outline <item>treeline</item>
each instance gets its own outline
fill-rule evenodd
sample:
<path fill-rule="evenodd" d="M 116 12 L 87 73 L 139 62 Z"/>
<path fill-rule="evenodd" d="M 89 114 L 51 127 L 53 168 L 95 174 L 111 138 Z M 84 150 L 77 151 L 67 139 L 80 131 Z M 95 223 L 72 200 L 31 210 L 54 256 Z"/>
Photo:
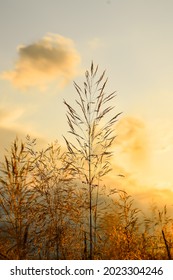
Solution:
<path fill-rule="evenodd" d="M 56 142 L 44 150 L 38 151 L 36 147 L 36 141 L 29 138 L 23 143 L 16 139 L 12 144 L 11 149 L 1 164 L 0 173 L 0 259 L 89 259 L 89 218 L 88 193 L 87 187 L 79 181 L 74 178 L 74 175 L 68 163 L 66 153 L 61 151 L 60 145 Z M 171 251 L 173 240 L 173 224 L 172 219 L 168 217 L 166 207 L 161 211 L 154 206 L 148 218 L 144 216 L 140 210 L 134 207 L 133 199 L 126 192 L 117 190 L 110 190 L 110 186 L 105 187 L 101 185 L 94 190 L 92 207 L 93 215 L 93 259 L 171 259 Z"/>

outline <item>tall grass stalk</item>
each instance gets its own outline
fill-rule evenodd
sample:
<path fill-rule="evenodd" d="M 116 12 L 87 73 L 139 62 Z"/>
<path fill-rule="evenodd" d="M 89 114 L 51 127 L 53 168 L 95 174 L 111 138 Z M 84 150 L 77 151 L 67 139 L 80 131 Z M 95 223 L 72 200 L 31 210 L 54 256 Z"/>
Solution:
<path fill-rule="evenodd" d="M 78 97 L 76 100 L 77 111 L 65 101 L 64 102 L 67 108 L 67 114 L 66 114 L 69 127 L 70 128 L 69 133 L 73 135 L 74 142 L 69 141 L 68 139 L 64 137 L 68 150 L 69 161 L 75 176 L 77 175 L 81 179 L 81 183 L 88 186 L 88 199 L 89 219 L 89 259 L 93 259 L 93 209 L 94 205 L 93 198 L 93 191 L 97 186 L 97 181 L 99 180 L 111 170 L 110 159 L 112 155 L 112 151 L 109 150 L 115 138 L 114 125 L 118 117 L 122 113 L 114 114 L 113 112 L 114 106 L 112 106 L 116 93 L 117 92 L 108 93 L 106 92 L 107 78 L 105 78 L 105 70 L 97 79 L 98 66 L 95 67 L 92 61 L 90 69 L 85 72 L 85 79 L 83 89 L 74 81 L 74 85 Z M 111 113 L 113 114 L 107 120 L 107 116 Z"/>

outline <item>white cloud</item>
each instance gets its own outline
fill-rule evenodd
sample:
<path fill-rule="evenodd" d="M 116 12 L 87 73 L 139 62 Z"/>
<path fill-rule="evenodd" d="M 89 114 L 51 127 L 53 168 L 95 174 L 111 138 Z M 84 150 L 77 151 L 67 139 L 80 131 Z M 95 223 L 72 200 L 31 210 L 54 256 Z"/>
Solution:
<path fill-rule="evenodd" d="M 88 43 L 89 48 L 92 50 L 96 50 L 102 46 L 103 46 L 103 42 L 101 42 L 101 39 L 97 37 L 95 37 L 91 39 Z"/>
<path fill-rule="evenodd" d="M 80 56 L 75 48 L 74 43 L 71 39 L 55 34 L 49 34 L 37 42 L 33 43 L 29 45 L 22 45 L 18 46 L 17 50 L 19 55 L 13 70 L 6 71 L 1 74 L 1 78 L 9 81 L 16 87 L 22 89 L 26 89 L 35 86 L 40 88 L 38 89 L 44 89 L 49 83 L 53 81 L 57 81 L 59 86 L 61 87 L 65 85 L 78 73 L 78 65 L 80 61 Z"/>

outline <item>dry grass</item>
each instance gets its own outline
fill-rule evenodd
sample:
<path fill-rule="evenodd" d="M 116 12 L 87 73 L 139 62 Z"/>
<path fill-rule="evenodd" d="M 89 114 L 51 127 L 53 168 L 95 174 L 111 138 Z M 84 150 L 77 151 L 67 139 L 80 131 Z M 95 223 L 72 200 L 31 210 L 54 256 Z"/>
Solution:
<path fill-rule="evenodd" d="M 36 140 L 27 136 L 26 141 L 21 143 L 17 138 L 12 144 L 11 148 L 0 164 L 0 259 L 173 259 L 173 222 L 165 206 L 163 211 L 154 206 L 149 217 L 145 217 L 140 210 L 134 207 L 133 198 L 127 192 L 115 190 L 110 193 L 104 185 L 104 175 L 111 171 L 110 159 L 112 155 L 111 146 L 115 138 L 114 125 L 120 114 L 113 114 L 113 107 L 108 103 L 113 101 L 115 97 L 115 92 L 108 94 L 106 90 L 107 79 L 105 79 L 105 70 L 97 79 L 98 69 L 92 63 L 89 71 L 86 71 L 83 89 L 74 83 L 77 95 L 76 104 L 78 110 L 73 109 L 65 100 L 64 102 L 67 108 L 67 119 L 74 142 L 72 143 L 65 138 L 67 146 L 67 151 L 62 153 L 60 145 L 56 142 L 41 151 L 37 149 Z"/>

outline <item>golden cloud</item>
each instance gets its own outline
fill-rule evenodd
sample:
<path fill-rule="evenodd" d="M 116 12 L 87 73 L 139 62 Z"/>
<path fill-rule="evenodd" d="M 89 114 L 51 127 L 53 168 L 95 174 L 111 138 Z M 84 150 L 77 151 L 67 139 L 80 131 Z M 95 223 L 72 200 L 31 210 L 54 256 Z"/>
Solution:
<path fill-rule="evenodd" d="M 138 165 L 145 164 L 149 157 L 149 139 L 147 130 L 146 125 L 143 120 L 131 116 L 127 116 L 119 120 L 119 121 L 116 126 L 116 130 L 118 131 L 118 135 L 116 143 L 120 149 L 120 150 L 123 155 L 124 156 L 129 159 L 132 164 Z"/>
<path fill-rule="evenodd" d="M 11 129 L 15 129 L 17 130 L 20 126 L 17 121 L 21 118 L 24 113 L 24 109 L 17 109 L 7 110 L 2 107 L 0 109 L 0 128 Z"/>
<path fill-rule="evenodd" d="M 1 106 L 0 109 L 0 136 L 1 134 L 0 143 L 0 152 L 1 150 L 0 156 L 0 160 L 3 156 L 2 150 L 4 152 L 4 148 L 8 148 L 13 140 L 14 140 L 16 136 L 22 139 L 25 139 L 27 134 L 34 138 L 39 138 L 39 142 L 38 140 L 40 146 L 45 144 L 45 141 L 42 136 L 35 131 L 34 130 L 31 124 L 23 124 L 21 123 L 21 119 L 25 112 L 23 109 L 18 108 L 8 109 L 8 110 Z"/>
<path fill-rule="evenodd" d="M 120 165 L 113 163 L 112 166 L 113 170 L 109 174 L 104 177 L 104 182 L 107 187 L 108 192 L 113 193 L 117 190 L 125 191 L 134 201 L 134 206 L 141 210 L 148 216 L 151 212 L 150 205 L 157 205 L 158 209 L 162 209 L 166 204 L 173 216 L 173 209 L 172 205 L 173 197 L 173 193 L 172 188 L 169 188 L 169 184 L 165 184 L 164 188 L 158 188 L 156 184 L 152 182 L 146 184 L 145 181 L 140 180 L 139 178 L 135 176 L 136 174 L 127 171 L 125 167 L 121 167 Z M 114 198 L 114 195 L 110 195 L 110 197 Z"/>
<path fill-rule="evenodd" d="M 56 34 L 49 34 L 38 41 L 29 45 L 23 45 L 18 47 L 18 53 L 19 57 L 15 64 L 14 70 L 3 72 L 0 78 L 11 81 L 14 86 L 21 89 L 26 89 L 35 86 L 44 89 L 50 82 L 54 81 L 58 81 L 59 86 L 61 87 L 67 84 L 78 72 L 77 68 L 80 61 L 80 56 L 76 49 L 72 40 Z"/>

